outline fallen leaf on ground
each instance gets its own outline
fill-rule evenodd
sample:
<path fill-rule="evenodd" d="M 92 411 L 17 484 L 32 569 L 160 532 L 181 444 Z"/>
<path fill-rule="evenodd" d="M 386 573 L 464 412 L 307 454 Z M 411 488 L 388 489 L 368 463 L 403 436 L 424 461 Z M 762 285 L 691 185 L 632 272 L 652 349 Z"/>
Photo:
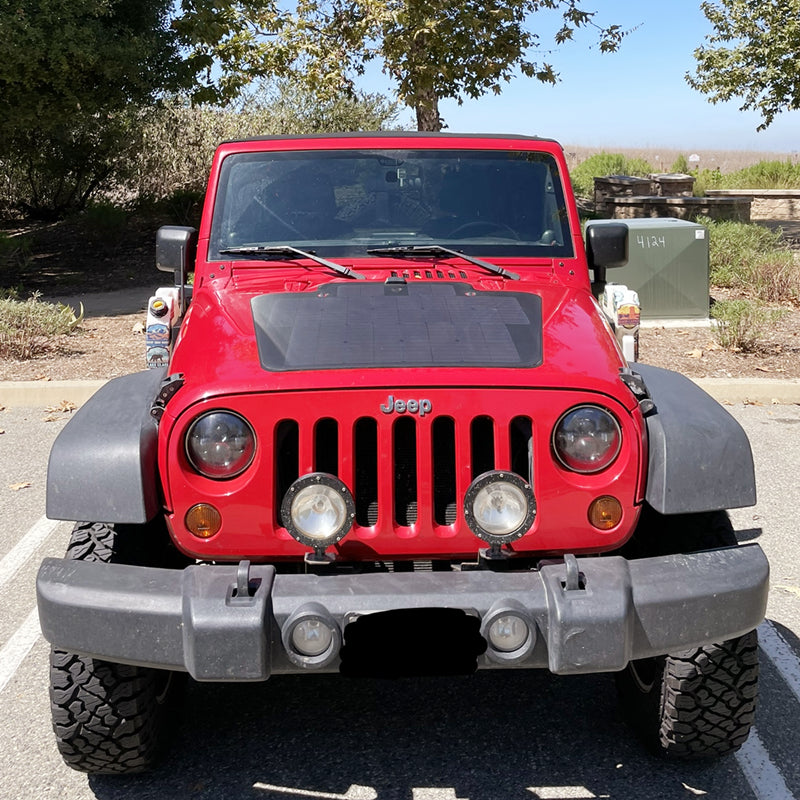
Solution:
<path fill-rule="evenodd" d="M 138 322 L 133 325 L 132 330 L 133 334 L 140 334 L 144 333 L 145 329 L 145 325 L 141 322 Z"/>
<path fill-rule="evenodd" d="M 754 370 L 764 372 L 769 374 L 772 370 L 766 367 L 756 366 Z"/>
<path fill-rule="evenodd" d="M 52 412 L 69 413 L 77 409 L 77 405 L 70 401 L 62 400 L 58 405 L 44 408 L 46 412 Z"/>
<path fill-rule="evenodd" d="M 703 350 L 698 348 L 684 354 L 691 358 L 698 358 L 698 359 L 703 357 Z"/>
<path fill-rule="evenodd" d="M 708 794 L 703 790 L 694 788 L 690 786 L 684 782 L 682 782 L 683 787 L 688 791 L 693 794 L 699 796 Z"/>
<path fill-rule="evenodd" d="M 13 491 L 18 491 L 22 489 L 29 488 L 32 484 L 29 482 L 20 482 L 18 483 L 12 484 L 8 487 Z"/>
<path fill-rule="evenodd" d="M 41 374 L 43 375 L 38 375 L 34 377 L 34 380 L 39 381 L 50 381 L 50 376 L 46 375 Z"/>
<path fill-rule="evenodd" d="M 746 398 L 743 405 L 760 406 L 764 405 L 761 402 L 753 400 L 747 399 Z"/>

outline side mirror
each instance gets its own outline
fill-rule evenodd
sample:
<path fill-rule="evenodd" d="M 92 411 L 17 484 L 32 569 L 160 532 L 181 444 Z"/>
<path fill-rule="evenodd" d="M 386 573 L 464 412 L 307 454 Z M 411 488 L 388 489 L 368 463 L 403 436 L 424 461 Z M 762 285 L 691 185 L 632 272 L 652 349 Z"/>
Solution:
<path fill-rule="evenodd" d="M 623 223 L 588 222 L 586 226 L 585 233 L 585 241 L 588 266 L 593 272 L 592 291 L 598 299 L 602 294 L 606 283 L 606 269 L 625 266 L 628 261 L 628 226 Z"/>
<path fill-rule="evenodd" d="M 588 265 L 593 270 L 626 266 L 628 260 L 628 226 L 623 223 L 595 224 L 589 223 L 586 228 L 586 249 Z"/>
<path fill-rule="evenodd" d="M 174 273 L 174 283 L 180 292 L 181 315 L 185 312 L 187 303 L 186 296 L 191 287 L 187 287 L 187 280 L 189 272 L 193 271 L 196 255 L 198 236 L 198 231 L 194 227 L 172 226 L 163 226 L 158 229 L 156 237 L 156 265 L 159 270 Z"/>

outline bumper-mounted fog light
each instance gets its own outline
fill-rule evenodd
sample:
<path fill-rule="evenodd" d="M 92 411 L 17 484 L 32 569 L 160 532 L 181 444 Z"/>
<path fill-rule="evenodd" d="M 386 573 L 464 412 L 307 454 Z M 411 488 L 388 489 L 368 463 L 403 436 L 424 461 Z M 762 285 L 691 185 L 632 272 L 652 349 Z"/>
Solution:
<path fill-rule="evenodd" d="M 308 603 L 296 611 L 286 620 L 281 630 L 282 643 L 289 658 L 295 665 L 306 668 L 321 668 L 332 662 L 338 655 L 341 648 L 342 638 L 340 629 L 336 622 L 326 609 L 318 603 Z"/>
<path fill-rule="evenodd" d="M 500 663 L 521 661 L 532 652 L 536 641 L 536 626 L 521 604 L 513 600 L 497 602 L 482 619 L 481 632 L 487 643 L 487 656 L 494 661 Z"/>
<path fill-rule="evenodd" d="M 355 506 L 351 493 L 341 480 L 327 473 L 312 473 L 301 477 L 290 486 L 281 504 L 281 519 L 288 532 L 300 543 L 313 548 L 316 557 L 323 561 L 325 549 L 339 541 L 350 531 L 355 517 Z"/>
<path fill-rule="evenodd" d="M 531 485 L 513 472 L 491 471 L 482 474 L 473 481 L 466 493 L 464 503 L 465 521 L 472 532 L 485 541 L 494 549 L 522 537 L 532 526 L 536 512 L 536 504 Z"/>

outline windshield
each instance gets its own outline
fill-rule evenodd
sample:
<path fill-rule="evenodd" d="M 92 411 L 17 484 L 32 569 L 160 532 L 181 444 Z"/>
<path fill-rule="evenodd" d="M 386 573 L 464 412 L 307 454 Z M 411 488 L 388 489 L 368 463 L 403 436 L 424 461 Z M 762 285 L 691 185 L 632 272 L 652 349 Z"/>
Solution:
<path fill-rule="evenodd" d="M 565 257 L 573 253 L 558 165 L 551 155 L 535 152 L 428 150 L 339 150 L 246 153 L 230 155 L 223 163 L 212 228 L 209 259 L 228 260 L 220 251 L 249 246 L 290 245 L 330 256 L 364 256 L 369 248 L 441 244 L 465 253 L 501 256 Z"/>

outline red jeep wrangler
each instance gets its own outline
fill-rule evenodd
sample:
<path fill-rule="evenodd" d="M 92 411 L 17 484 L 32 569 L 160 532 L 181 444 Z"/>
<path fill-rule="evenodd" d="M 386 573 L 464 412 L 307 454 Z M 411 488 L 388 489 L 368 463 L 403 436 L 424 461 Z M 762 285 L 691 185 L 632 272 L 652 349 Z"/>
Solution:
<path fill-rule="evenodd" d="M 149 767 L 164 742 L 170 700 L 185 672 L 198 681 L 264 681 L 274 674 L 328 672 L 373 676 L 465 673 L 484 668 L 545 668 L 559 675 L 613 671 L 626 715 L 654 749 L 673 756 L 719 755 L 740 747 L 753 720 L 758 667 L 755 631 L 765 611 L 769 565 L 757 544 L 738 546 L 725 510 L 755 503 L 752 456 L 744 432 L 725 410 L 681 375 L 634 362 L 599 305 L 608 269 L 626 264 L 627 227 L 616 223 L 588 227 L 585 245 L 561 147 L 550 140 L 510 136 L 393 133 L 251 139 L 220 145 L 213 163 L 200 229 L 167 227 L 157 233 L 157 264 L 177 279 L 149 302 L 147 341 L 149 370 L 110 381 L 70 420 L 52 448 L 48 479 L 47 516 L 78 522 L 65 559 L 45 559 L 37 580 L 42 630 L 53 646 L 51 694 L 55 734 L 67 765 L 89 772 L 131 772 Z"/>

